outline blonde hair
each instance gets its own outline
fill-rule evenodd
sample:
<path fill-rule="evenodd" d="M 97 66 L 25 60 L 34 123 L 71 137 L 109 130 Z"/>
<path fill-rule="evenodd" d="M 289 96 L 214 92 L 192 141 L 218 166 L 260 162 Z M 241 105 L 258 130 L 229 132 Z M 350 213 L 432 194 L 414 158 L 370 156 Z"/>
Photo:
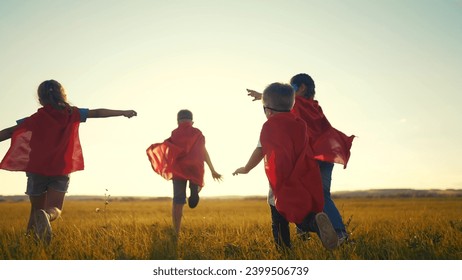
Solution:
<path fill-rule="evenodd" d="M 46 80 L 39 85 L 37 92 L 39 100 L 42 105 L 50 105 L 54 108 L 60 110 L 66 109 L 71 110 L 71 106 L 69 104 L 67 100 L 67 96 L 63 87 L 60 83 L 54 80 Z"/>
<path fill-rule="evenodd" d="M 263 92 L 262 100 L 263 104 L 274 111 L 287 112 L 291 110 L 294 104 L 295 100 L 295 96 L 293 88 L 290 85 L 281 83 L 273 83 L 266 87 L 266 88 Z"/>

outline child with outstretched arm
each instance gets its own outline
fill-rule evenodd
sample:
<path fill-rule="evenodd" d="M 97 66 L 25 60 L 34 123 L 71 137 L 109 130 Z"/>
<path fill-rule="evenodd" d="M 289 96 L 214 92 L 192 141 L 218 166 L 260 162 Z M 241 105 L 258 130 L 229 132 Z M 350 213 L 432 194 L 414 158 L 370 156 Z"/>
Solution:
<path fill-rule="evenodd" d="M 51 241 L 52 235 L 51 222 L 55 220 L 61 215 L 65 195 L 68 189 L 70 173 L 84 169 L 84 163 L 79 136 L 79 126 L 81 122 L 85 122 L 87 118 L 100 118 L 122 116 L 129 118 L 138 115 L 134 110 L 84 109 L 71 106 L 67 100 L 67 96 L 63 87 L 60 83 L 54 80 L 47 80 L 40 84 L 37 91 L 39 101 L 42 106 L 37 112 L 29 117 L 19 120 L 17 125 L 4 129 L 0 131 L 0 142 L 11 138 L 11 144 L 9 149 L 0 164 L 0 168 L 11 171 L 26 171 L 27 179 L 26 193 L 30 198 L 31 208 L 27 232 L 33 232 L 37 239 L 47 244 Z"/>

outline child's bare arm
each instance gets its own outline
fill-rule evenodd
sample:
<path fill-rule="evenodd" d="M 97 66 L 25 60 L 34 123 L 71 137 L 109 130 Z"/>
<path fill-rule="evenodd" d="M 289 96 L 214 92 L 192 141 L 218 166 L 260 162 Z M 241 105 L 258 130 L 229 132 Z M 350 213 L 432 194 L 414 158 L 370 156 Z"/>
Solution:
<path fill-rule="evenodd" d="M 1 130 L 0 133 L 0 142 L 11 138 L 14 131 L 17 126 L 17 125 Z"/>
<path fill-rule="evenodd" d="M 251 101 L 261 100 L 262 96 L 262 94 L 256 91 L 249 89 L 247 89 L 248 95 L 249 96 L 253 97 L 254 99 Z"/>
<path fill-rule="evenodd" d="M 222 179 L 222 175 L 216 172 L 214 168 L 209 155 L 207 149 L 205 149 L 205 161 L 207 164 L 212 174 L 213 179 L 216 180 L 221 181 Z"/>
<path fill-rule="evenodd" d="M 253 152 L 246 165 L 246 166 L 238 168 L 234 173 L 233 171 L 233 175 L 243 174 L 247 174 L 249 172 L 260 163 L 264 156 L 261 147 L 257 147 Z"/>
<path fill-rule="evenodd" d="M 101 109 L 93 109 L 88 111 L 88 118 L 105 118 L 110 117 L 123 116 L 129 118 L 136 116 L 137 116 L 137 112 L 133 110 L 121 110 Z"/>

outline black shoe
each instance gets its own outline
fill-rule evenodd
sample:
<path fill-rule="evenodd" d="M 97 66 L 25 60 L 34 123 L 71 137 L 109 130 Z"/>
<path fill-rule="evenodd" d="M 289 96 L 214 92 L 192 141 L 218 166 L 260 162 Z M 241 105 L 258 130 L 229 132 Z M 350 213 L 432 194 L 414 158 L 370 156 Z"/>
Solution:
<path fill-rule="evenodd" d="M 317 230 L 316 224 L 315 221 L 315 213 L 309 213 L 303 220 L 300 224 L 296 224 L 297 232 L 297 233 L 301 233 L 316 232 Z"/>
<path fill-rule="evenodd" d="M 309 232 L 305 231 L 304 231 L 297 226 L 296 229 L 296 234 L 297 238 L 299 238 L 301 240 L 306 241 L 311 240 L 311 237 Z"/>
<path fill-rule="evenodd" d="M 198 205 L 199 201 L 198 186 L 192 186 L 194 187 L 190 187 L 190 197 L 188 199 L 188 205 L 190 208 L 194 208 Z"/>

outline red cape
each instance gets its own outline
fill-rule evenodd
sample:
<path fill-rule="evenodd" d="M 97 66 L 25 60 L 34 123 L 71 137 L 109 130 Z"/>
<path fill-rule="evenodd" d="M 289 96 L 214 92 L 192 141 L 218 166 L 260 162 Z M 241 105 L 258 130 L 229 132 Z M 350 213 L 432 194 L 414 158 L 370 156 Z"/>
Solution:
<path fill-rule="evenodd" d="M 205 138 L 199 129 L 193 127 L 191 122 L 182 122 L 172 133 L 171 137 L 167 139 L 162 143 L 152 144 L 146 151 L 153 170 L 167 180 L 174 178 L 179 179 L 188 180 L 200 186 L 204 186 L 204 171 L 205 149 Z"/>
<path fill-rule="evenodd" d="M 29 172 L 46 176 L 55 176 L 66 175 L 76 171 L 85 169 L 78 131 L 80 122 L 80 114 L 78 108 L 73 107 L 70 115 L 67 110 L 57 110 L 48 105 L 41 108 L 34 114 L 26 119 L 20 124 L 16 128 L 11 138 L 11 146 L 0 164 L 1 169 L 13 171 L 22 171 Z"/>
<path fill-rule="evenodd" d="M 321 212 L 324 205 L 324 201 L 321 178 L 318 164 L 313 157 L 306 126 L 303 120 L 290 113 L 280 113 L 269 118 L 267 122 L 263 125 L 260 138 L 263 153 L 265 157 L 265 170 L 275 198 L 275 206 L 279 213 L 290 222 L 301 223 L 306 216 L 312 212 Z"/>
<path fill-rule="evenodd" d="M 308 129 L 308 133 L 311 137 L 311 141 L 315 158 L 322 161 L 343 164 L 345 169 L 346 168 L 350 155 L 350 151 L 353 139 L 356 136 L 347 136 L 342 132 L 332 127 L 323 112 L 317 101 L 312 99 L 308 99 L 300 96 L 296 96 L 296 100 L 292 112 L 306 122 Z"/>

